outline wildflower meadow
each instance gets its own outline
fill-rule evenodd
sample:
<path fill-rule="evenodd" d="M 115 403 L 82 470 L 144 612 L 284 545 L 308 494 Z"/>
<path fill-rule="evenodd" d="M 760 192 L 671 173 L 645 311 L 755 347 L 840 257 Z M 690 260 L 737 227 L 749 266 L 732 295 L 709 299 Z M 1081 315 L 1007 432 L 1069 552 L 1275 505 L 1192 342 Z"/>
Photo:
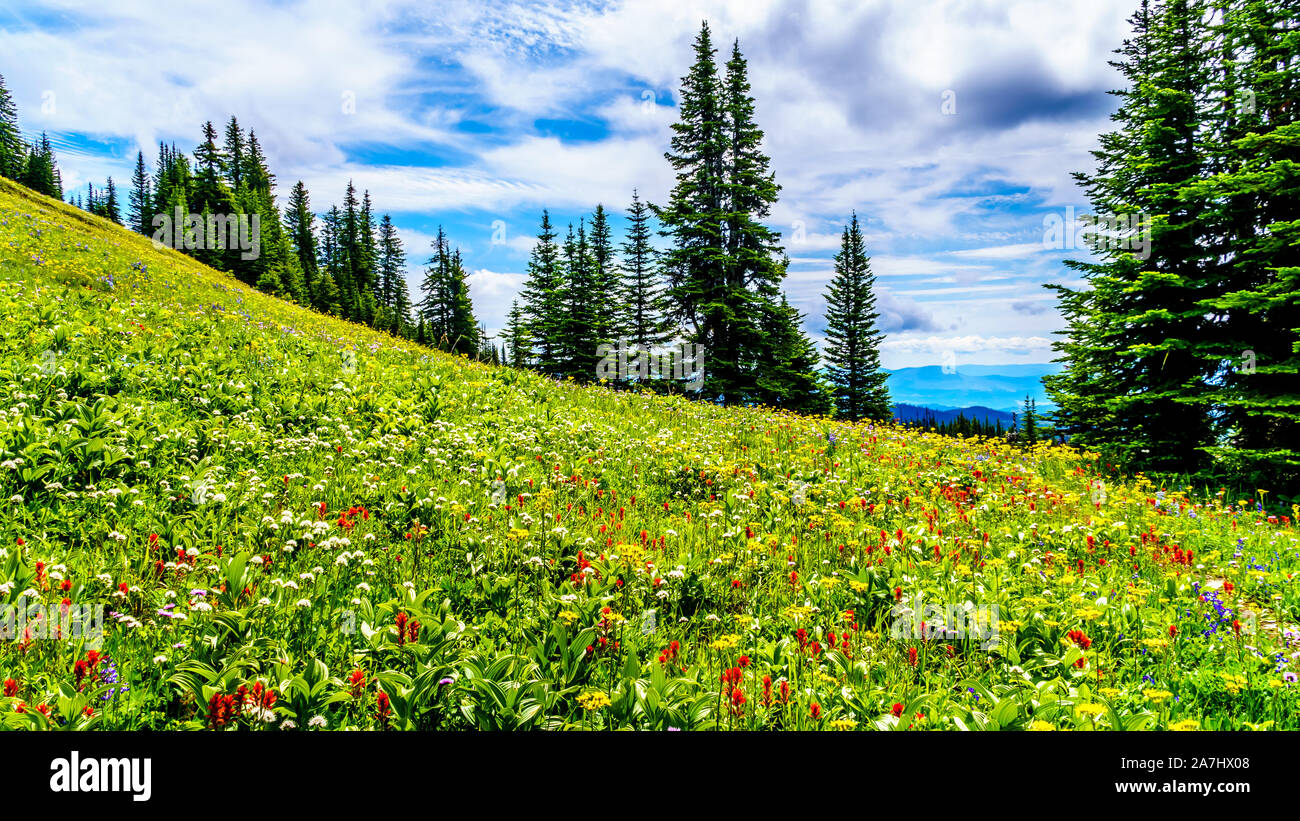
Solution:
<path fill-rule="evenodd" d="M 9 729 L 376 730 L 455 729 L 838 730 L 1263 730 L 1300 728 L 1296 510 L 1276 504 L 1265 489 L 1190 489 L 1117 474 L 1095 454 L 1057 445 L 1015 446 L 1001 439 L 967 438 L 567 382 L 472 361 L 285 303 L 103 220 L 0 180 L 0 581 L 0 724 Z"/>

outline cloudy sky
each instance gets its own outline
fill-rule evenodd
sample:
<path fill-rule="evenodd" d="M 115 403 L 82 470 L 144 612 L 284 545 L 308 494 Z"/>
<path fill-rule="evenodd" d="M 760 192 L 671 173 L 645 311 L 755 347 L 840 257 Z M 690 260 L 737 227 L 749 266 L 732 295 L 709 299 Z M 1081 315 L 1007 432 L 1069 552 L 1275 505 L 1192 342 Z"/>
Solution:
<path fill-rule="evenodd" d="M 758 118 L 782 195 L 770 218 L 793 262 L 785 287 L 814 339 L 822 337 L 825 288 L 843 224 L 855 209 L 864 224 L 884 317 L 886 367 L 941 364 L 950 350 L 958 363 L 1046 362 L 1060 318 L 1044 282 L 1076 282 L 1060 260 L 1081 252 L 1044 247 L 1044 219 L 1085 205 L 1070 173 L 1094 167 L 1089 152 L 1108 123 L 1119 75 L 1106 64 L 1125 36 L 1135 0 L 1017 2 L 1013 0 L 736 0 L 732 2 L 249 2 L 230 0 L 186 10 L 166 2 L 19 0 L 0 7 L 0 65 L 27 133 L 50 132 L 67 188 L 127 180 L 139 148 L 151 165 L 160 139 L 192 151 L 204 119 L 222 125 L 232 113 L 258 134 L 277 177 L 281 202 L 296 179 L 306 182 L 317 212 L 340 200 L 349 178 L 398 224 L 408 252 L 413 287 L 440 223 L 465 255 L 476 313 L 494 334 L 518 291 L 542 207 L 562 226 L 601 204 L 620 215 L 635 189 L 652 202 L 665 202 L 673 178 L 665 159 L 678 86 L 692 59 L 691 44 L 703 18 L 724 48 L 737 38 L 749 63 Z"/>

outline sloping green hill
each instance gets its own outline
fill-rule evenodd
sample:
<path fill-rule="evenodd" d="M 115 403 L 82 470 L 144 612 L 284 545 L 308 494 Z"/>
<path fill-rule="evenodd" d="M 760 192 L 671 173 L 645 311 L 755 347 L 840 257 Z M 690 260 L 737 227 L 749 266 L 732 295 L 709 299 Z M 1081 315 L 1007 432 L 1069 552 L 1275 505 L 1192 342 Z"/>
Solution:
<path fill-rule="evenodd" d="M 1282 648 L 1281 632 L 1295 617 L 1296 529 L 1223 497 L 1202 505 L 1138 484 L 1102 486 L 1093 457 L 1064 449 L 1014 450 L 999 442 L 964 440 L 557 383 L 529 373 L 474 364 L 278 301 L 109 223 L 0 181 L 0 494 L 0 593 L 10 634 L 0 647 L 0 721 L 11 727 L 205 728 L 426 727 L 886 727 L 910 721 L 941 728 L 1021 727 L 1041 723 L 1057 726 L 1296 726 L 1295 697 L 1281 670 L 1240 651 L 1230 621 L 1242 621 L 1261 655 Z M 923 636 L 946 618 L 898 608 L 921 603 L 985 614 L 959 636 Z"/>

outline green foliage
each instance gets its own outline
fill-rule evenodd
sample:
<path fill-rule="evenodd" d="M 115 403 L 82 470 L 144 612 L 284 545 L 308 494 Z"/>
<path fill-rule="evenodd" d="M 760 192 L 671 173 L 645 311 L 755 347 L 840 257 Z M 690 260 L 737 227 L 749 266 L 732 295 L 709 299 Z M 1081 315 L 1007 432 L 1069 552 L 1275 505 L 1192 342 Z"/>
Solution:
<path fill-rule="evenodd" d="M 834 387 L 837 415 L 853 420 L 868 419 L 887 421 L 892 418 L 892 406 L 887 389 L 887 374 L 880 369 L 879 347 L 884 337 L 875 324 L 879 318 L 874 291 L 875 276 L 871 271 L 856 212 L 843 232 L 841 249 L 835 258 L 835 272 L 826 295 L 827 348 L 825 354 L 829 381 Z"/>
<path fill-rule="evenodd" d="M 1097 261 L 1066 261 L 1088 281 L 1084 290 L 1055 286 L 1069 331 L 1056 348 L 1068 370 L 1044 380 L 1055 403 L 1055 424 L 1078 444 L 1099 450 L 1131 469 L 1163 473 L 1191 473 L 1208 480 L 1227 478 L 1286 488 L 1300 481 L 1300 334 L 1296 327 L 1297 219 L 1300 135 L 1295 109 L 1297 36 L 1295 3 L 1278 0 L 1243 0 L 1214 4 L 1194 0 L 1145 1 L 1131 20 L 1134 30 L 1115 63 L 1127 81 L 1113 132 L 1102 135 L 1096 173 L 1076 175 L 1098 215 L 1143 215 L 1151 221 L 1144 254 L 1098 237 Z"/>

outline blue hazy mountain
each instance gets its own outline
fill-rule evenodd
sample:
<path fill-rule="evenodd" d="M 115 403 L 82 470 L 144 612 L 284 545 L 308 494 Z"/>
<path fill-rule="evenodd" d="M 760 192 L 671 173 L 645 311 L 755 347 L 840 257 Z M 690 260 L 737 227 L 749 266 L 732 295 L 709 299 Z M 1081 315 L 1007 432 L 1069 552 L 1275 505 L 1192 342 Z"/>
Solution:
<path fill-rule="evenodd" d="M 1014 413 L 980 406 L 949 409 L 939 409 L 897 402 L 894 406 L 894 418 L 904 422 L 913 422 L 929 418 L 938 423 L 954 422 L 962 415 L 967 419 L 991 424 L 1000 421 L 1005 429 L 1010 429 Z"/>
<path fill-rule="evenodd" d="M 888 386 L 892 402 L 941 410 L 954 410 L 978 407 L 1005 412 L 1018 412 L 1026 396 L 1033 398 L 1039 407 L 1046 410 L 1051 408 L 1041 381 L 1042 376 L 1059 372 L 1062 368 L 1056 364 L 958 365 L 951 374 L 938 365 L 884 370 L 889 374 Z"/>

